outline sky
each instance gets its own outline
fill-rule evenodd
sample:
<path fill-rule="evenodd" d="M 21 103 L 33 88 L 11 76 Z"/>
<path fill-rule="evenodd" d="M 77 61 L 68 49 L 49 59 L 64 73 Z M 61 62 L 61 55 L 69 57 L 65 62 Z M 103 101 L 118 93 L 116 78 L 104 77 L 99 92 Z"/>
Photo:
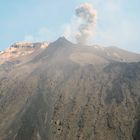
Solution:
<path fill-rule="evenodd" d="M 9 0 L 0 0 L 0 50 L 3 50 L 8 47 L 15 42 L 24 41 L 38 42 L 43 41 L 51 42 L 56 40 L 58 37 L 63 36 L 67 28 L 73 26 L 74 15 L 75 13 L 75 8 L 82 3 L 88 3 L 92 4 L 97 11 L 97 21 L 94 35 L 91 40 L 89 44 L 98 44 L 104 46 L 116 46 L 120 48 L 135 52 L 140 53 L 140 10 L 139 6 L 140 4 L 140 0 L 13 0 L 15 1 Z M 75 42 L 74 38 L 71 35 L 67 38 L 71 41 Z"/>

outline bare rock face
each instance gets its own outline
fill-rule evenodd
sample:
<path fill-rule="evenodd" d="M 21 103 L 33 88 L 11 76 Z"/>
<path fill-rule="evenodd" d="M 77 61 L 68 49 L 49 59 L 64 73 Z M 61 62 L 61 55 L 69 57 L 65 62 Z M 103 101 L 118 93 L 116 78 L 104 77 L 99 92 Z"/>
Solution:
<path fill-rule="evenodd" d="M 45 43 L 37 43 L 23 42 L 19 42 L 17 43 L 16 43 L 12 45 L 8 48 L 5 50 L 1 52 L 0 53 L 0 64 L 3 64 L 8 61 L 13 61 L 18 58 L 19 59 L 17 60 L 22 59 L 23 61 L 24 57 L 26 57 L 33 54 L 34 53 L 35 53 L 39 50 L 44 49 L 48 47 L 48 44 L 44 42 Z"/>
<path fill-rule="evenodd" d="M 140 61 L 140 55 L 132 53 L 119 49 L 110 47 L 108 48 L 104 48 L 96 46 L 79 46 L 68 41 L 64 38 L 59 38 L 58 40 L 52 43 L 46 48 L 41 49 L 41 47 L 31 54 L 20 59 L 23 62 L 18 62 L 19 57 L 9 62 L 14 62 L 14 67 L 5 64 L 8 69 L 8 73 L 6 73 L 3 65 L 1 63 L 0 76 L 0 140 L 139 140 L 140 138 Z"/>

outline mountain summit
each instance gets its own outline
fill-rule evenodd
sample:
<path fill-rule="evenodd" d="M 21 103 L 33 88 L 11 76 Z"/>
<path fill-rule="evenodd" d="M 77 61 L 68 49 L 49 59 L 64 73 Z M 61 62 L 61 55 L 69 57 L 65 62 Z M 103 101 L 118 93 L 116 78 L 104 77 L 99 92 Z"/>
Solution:
<path fill-rule="evenodd" d="M 54 42 L 59 42 L 63 44 L 66 43 L 71 42 L 69 41 L 63 36 L 61 37 L 60 37 Z"/>
<path fill-rule="evenodd" d="M 94 140 L 140 140 L 140 96 L 139 92 L 140 78 L 140 55 L 113 47 L 104 48 L 97 45 L 89 46 L 74 44 L 62 37 L 57 40 L 49 44 L 39 43 L 26 44 L 26 45 L 17 44 L 11 49 L 16 48 L 10 52 L 10 48 L 1 53 L 0 54 L 0 139 L 3 140 Z"/>

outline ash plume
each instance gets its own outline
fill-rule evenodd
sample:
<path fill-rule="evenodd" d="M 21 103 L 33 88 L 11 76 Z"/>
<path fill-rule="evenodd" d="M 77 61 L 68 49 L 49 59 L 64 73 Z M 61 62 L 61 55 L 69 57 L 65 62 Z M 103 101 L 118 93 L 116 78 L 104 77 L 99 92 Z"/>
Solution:
<path fill-rule="evenodd" d="M 88 3 L 83 3 L 85 4 L 82 4 L 75 9 L 75 12 L 76 18 L 80 20 L 80 25 L 79 23 L 77 34 L 76 32 L 76 37 L 77 43 L 82 44 L 87 44 L 89 38 L 92 37 L 96 23 L 97 14 L 96 10 L 92 7 L 92 5 Z"/>

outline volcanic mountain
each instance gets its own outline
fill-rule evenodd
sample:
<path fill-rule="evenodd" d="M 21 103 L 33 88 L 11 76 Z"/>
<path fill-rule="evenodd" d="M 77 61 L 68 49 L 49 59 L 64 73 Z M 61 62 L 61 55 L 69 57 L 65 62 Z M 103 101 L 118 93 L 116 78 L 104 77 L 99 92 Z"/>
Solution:
<path fill-rule="evenodd" d="M 102 47 L 97 45 L 89 46 L 74 44 L 62 37 L 57 40 L 49 44 L 43 43 L 16 43 L 6 50 L 0 53 L 0 140 L 140 140 L 140 55 L 133 53 L 114 47 Z"/>

